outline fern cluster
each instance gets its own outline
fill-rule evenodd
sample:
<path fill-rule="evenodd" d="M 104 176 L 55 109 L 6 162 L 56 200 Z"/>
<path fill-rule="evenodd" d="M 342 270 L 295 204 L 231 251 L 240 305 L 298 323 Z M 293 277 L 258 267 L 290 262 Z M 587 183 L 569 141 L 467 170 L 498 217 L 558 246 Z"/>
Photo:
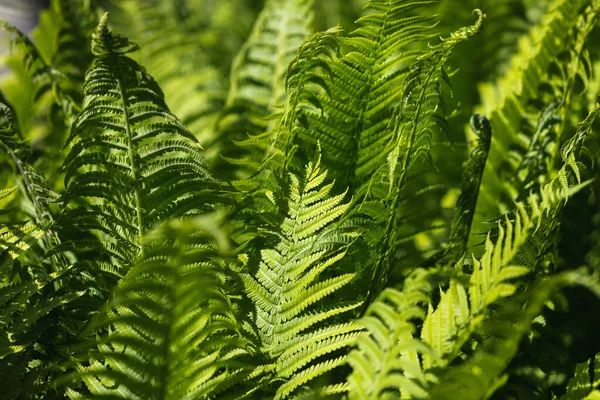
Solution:
<path fill-rule="evenodd" d="M 0 399 L 533 399 L 537 398 L 592 399 L 600 397 L 600 319 L 594 309 L 600 305 L 600 222 L 597 167 L 600 79 L 599 0 L 503 1 L 409 0 L 150 0 L 146 1 L 53 0 L 30 36 L 5 21 L 0 21 L 12 51 L 3 61 L 10 70 L 0 84 Z"/>

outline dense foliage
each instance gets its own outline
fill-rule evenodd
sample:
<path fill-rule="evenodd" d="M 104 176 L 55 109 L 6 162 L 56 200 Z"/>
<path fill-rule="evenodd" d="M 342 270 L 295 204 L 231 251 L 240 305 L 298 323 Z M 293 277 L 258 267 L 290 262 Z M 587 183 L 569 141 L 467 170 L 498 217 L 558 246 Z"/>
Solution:
<path fill-rule="evenodd" d="M 0 399 L 255 399 L 322 398 L 365 399 L 600 399 L 600 300 L 600 236 L 598 123 L 600 86 L 600 0 L 119 0 L 53 0 L 31 37 L 0 21 L 13 50 L 2 64 L 11 68 L 0 84 Z"/>

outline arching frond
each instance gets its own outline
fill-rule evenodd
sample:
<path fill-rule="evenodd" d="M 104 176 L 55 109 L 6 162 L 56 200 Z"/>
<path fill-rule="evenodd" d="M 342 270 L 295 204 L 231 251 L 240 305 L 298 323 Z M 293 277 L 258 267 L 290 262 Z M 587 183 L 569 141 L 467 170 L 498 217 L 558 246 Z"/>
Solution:
<path fill-rule="evenodd" d="M 376 221 L 381 218 L 380 210 L 387 210 L 375 240 L 374 251 L 376 260 L 373 264 L 367 304 L 371 302 L 377 294 L 387 283 L 393 259 L 396 252 L 401 223 L 401 202 L 410 196 L 404 191 L 409 171 L 421 153 L 427 153 L 430 140 L 434 130 L 444 128 L 445 124 L 441 86 L 443 80 L 447 79 L 444 66 L 453 49 L 458 43 L 475 35 L 482 27 L 484 15 L 477 9 L 478 19 L 473 26 L 461 28 L 419 57 L 411 67 L 404 81 L 402 104 L 396 107 L 390 123 L 391 140 L 388 141 L 387 164 L 380 166 L 377 174 L 372 177 L 365 195 L 364 212 Z"/>
<path fill-rule="evenodd" d="M 471 227 L 474 215 L 482 177 L 490 147 L 492 133 L 490 124 L 486 117 L 480 114 L 474 114 L 470 121 L 471 128 L 478 136 L 477 145 L 472 151 L 469 159 L 465 162 L 461 178 L 461 192 L 456 201 L 454 217 L 450 231 L 448 246 L 442 251 L 438 252 L 424 262 L 422 266 L 431 266 L 436 263 L 442 265 L 454 263 L 464 255 L 466 250 L 471 231 Z"/>
<path fill-rule="evenodd" d="M 61 243 L 54 225 L 54 217 L 49 204 L 58 201 L 59 195 L 53 191 L 41 172 L 31 165 L 28 161 L 31 151 L 23 142 L 18 132 L 16 122 L 12 110 L 4 104 L 0 102 L 0 149 L 11 159 L 26 202 L 29 206 L 20 206 L 29 212 L 29 217 L 34 220 L 26 225 L 14 224 L 2 224 L 0 246 L 10 250 L 12 258 L 16 258 L 21 252 L 25 252 L 30 246 L 37 242 L 44 252 L 56 247 Z M 49 257 L 50 271 L 55 273 L 64 269 L 69 264 L 64 254 L 56 254 Z M 42 263 L 41 257 L 33 257 L 37 263 Z"/>
<path fill-rule="evenodd" d="M 216 217 L 210 216 L 188 220 L 184 223 L 173 221 L 149 236 L 146 254 L 136 260 L 128 274 L 115 290 L 106 318 L 99 326 L 99 332 L 107 330 L 108 334 L 98 342 L 98 351 L 91 352 L 88 366 L 80 365 L 78 375 L 82 379 L 90 393 L 82 397 L 92 399 L 109 397 L 117 399 L 180 399 L 223 398 L 227 389 L 257 373 L 252 364 L 257 361 L 254 347 L 240 332 L 241 321 L 229 287 L 235 283 L 235 278 L 224 263 L 223 255 L 227 254 L 227 239 Z M 75 391 L 71 391 L 71 398 L 81 398 Z"/>
<path fill-rule="evenodd" d="M 287 175 L 290 171 L 295 174 L 301 172 L 301 168 L 303 157 L 295 157 L 296 143 L 299 133 L 304 128 L 297 123 L 302 104 L 319 103 L 316 92 L 327 89 L 326 77 L 329 60 L 339 52 L 338 36 L 340 32 L 340 27 L 335 27 L 323 32 L 318 32 L 310 36 L 300 47 L 287 69 L 285 80 L 285 88 L 287 99 L 277 127 L 267 135 L 275 135 L 270 144 L 267 153 L 261 154 L 263 158 L 252 165 L 257 172 L 249 178 L 233 182 L 235 186 L 244 193 L 244 200 L 241 204 L 242 211 L 238 214 L 244 237 L 252 237 L 258 230 L 275 228 L 280 222 L 282 213 L 279 208 L 285 209 L 285 204 L 267 199 L 282 199 L 287 189 Z M 252 161 L 247 158 L 244 163 Z"/>
<path fill-rule="evenodd" d="M 138 47 L 126 39 L 112 34 L 107 27 L 107 14 L 104 14 L 93 36 L 92 51 L 96 57 L 86 75 L 83 108 L 74 122 L 68 143 L 70 150 L 64 164 L 66 192 L 64 196 L 65 204 L 83 202 L 89 204 L 72 208 L 61 216 L 60 225 L 72 232 L 74 228 L 81 232 L 79 237 L 73 237 L 67 246 L 78 246 L 82 249 L 91 248 L 107 255 L 116 265 L 125 265 L 144 251 L 140 239 L 153 223 L 173 216 L 209 211 L 218 199 L 216 192 L 219 186 L 208 171 L 196 140 L 184 126 L 167 108 L 161 89 L 141 66 L 125 55 Z M 89 234 L 94 231 L 101 232 L 102 244 Z"/>

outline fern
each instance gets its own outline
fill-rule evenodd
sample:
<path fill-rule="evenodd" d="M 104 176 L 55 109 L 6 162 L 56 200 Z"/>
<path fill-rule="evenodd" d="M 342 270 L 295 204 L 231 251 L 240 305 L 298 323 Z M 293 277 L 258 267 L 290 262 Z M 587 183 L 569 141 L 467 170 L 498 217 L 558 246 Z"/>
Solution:
<path fill-rule="evenodd" d="M 323 324 L 323 322 L 355 308 L 360 304 L 354 304 L 317 310 L 315 304 L 350 282 L 354 275 L 346 274 L 323 280 L 318 280 L 325 270 L 346 255 L 344 249 L 357 235 L 334 222 L 348 209 L 349 204 L 342 203 L 345 194 L 327 198 L 334 184 L 322 185 L 328 175 L 320 170 L 320 158 L 306 166 L 305 179 L 301 181 L 294 175 L 290 174 L 291 188 L 289 199 L 289 212 L 278 233 L 281 239 L 275 248 L 261 250 L 261 261 L 255 276 L 243 275 L 248 295 L 256 305 L 255 316 L 263 351 L 273 358 L 276 377 L 284 380 L 277 390 L 275 398 L 284 398 L 307 382 L 342 364 L 344 357 L 338 356 L 321 362 L 320 358 L 345 347 L 353 342 L 360 328 L 357 324 L 348 322 Z"/>
<path fill-rule="evenodd" d="M 465 399 L 476 399 L 488 397 L 500 386 L 506 382 L 506 377 L 501 375 L 508 362 L 516 353 L 521 338 L 529 329 L 533 320 L 543 309 L 545 302 L 549 300 L 556 291 L 570 285 L 576 285 L 587 286 L 598 294 L 598 287 L 589 283 L 590 276 L 573 271 L 538 283 L 527 292 L 513 299 L 502 307 L 493 318 L 488 321 L 485 330 L 489 338 L 485 345 L 478 349 L 472 357 L 464 363 L 458 366 L 448 368 L 440 378 L 440 383 L 432 388 L 430 393 L 432 399 L 450 399 L 457 395 Z"/>
<path fill-rule="evenodd" d="M 481 28 L 484 16 L 478 11 L 479 18 L 473 26 L 459 29 L 448 38 L 432 48 L 429 52 L 419 57 L 418 61 L 412 65 L 404 84 L 402 105 L 397 107 L 390 125 L 392 136 L 386 165 L 381 167 L 380 174 L 375 174 L 370 183 L 374 187 L 372 199 L 367 197 L 364 205 L 366 214 L 371 216 L 375 221 L 383 219 L 382 229 L 374 247 L 377 261 L 373 265 L 367 304 L 371 302 L 376 294 L 387 284 L 400 233 L 401 215 L 398 211 L 403 200 L 409 196 L 404 191 L 409 171 L 421 152 L 427 152 L 427 143 L 431 138 L 434 129 L 444 128 L 444 116 L 439 114 L 443 101 L 441 97 L 440 85 L 445 76 L 444 64 L 456 44 L 476 34 Z M 382 217 L 380 212 L 381 208 L 391 210 Z"/>
<path fill-rule="evenodd" d="M 30 40 L 30 39 L 16 28 L 5 21 L 0 21 L 0 25 L 10 36 L 10 41 L 19 48 L 23 55 L 23 63 L 27 72 L 31 78 L 35 88 L 33 95 L 34 100 L 41 96 L 49 90 L 53 91 L 56 101 L 63 109 L 66 115 L 71 115 L 75 106 L 72 99 L 62 90 L 59 82 L 60 72 L 51 66 L 43 59 L 35 45 Z"/>
<path fill-rule="evenodd" d="M 244 380 L 252 373 L 251 358 L 256 350 L 239 332 L 240 323 L 234 302 L 224 289 L 235 279 L 224 263 L 223 255 L 228 251 L 217 217 L 204 217 L 186 221 L 185 225 L 174 221 L 148 236 L 147 253 L 136 261 L 125 278 L 115 290 L 105 319 L 99 326 L 109 334 L 98 342 L 98 351 L 92 352 L 88 367 L 80 365 L 78 374 L 83 380 L 91 394 L 79 394 L 73 390 L 69 391 L 70 398 L 86 398 L 163 399 L 213 398 L 237 382 Z"/>
<path fill-rule="evenodd" d="M 52 0 L 30 36 L 4 21 L 0 24 L 16 53 L 1 60 L 7 72 L 0 80 L 0 389 L 1 399 L 411 399 L 597 398 L 599 344 L 594 335 L 600 324 L 593 311 L 600 306 L 598 203 L 598 94 L 600 1 L 456 0 L 284 0 Z"/>
<path fill-rule="evenodd" d="M 482 110 L 490 119 L 495 135 L 482 184 L 481 195 L 478 202 L 477 215 L 475 225 L 480 232 L 482 222 L 508 210 L 504 203 L 510 205 L 510 200 L 504 200 L 505 186 L 502 182 L 512 178 L 513 167 L 504 162 L 504 155 L 519 139 L 522 121 L 520 117 L 525 112 L 529 100 L 535 98 L 539 85 L 548 81 L 547 71 L 560 51 L 576 41 L 569 34 L 577 19 L 577 15 L 583 7 L 585 3 L 560 1 L 556 1 L 551 4 L 541 23 L 531 31 L 527 39 L 521 41 L 518 54 L 514 56 L 509 69 L 495 87 L 491 85 L 482 85 L 480 90 L 483 100 Z M 597 10 L 593 10 L 585 23 L 593 24 Z M 501 167 L 507 172 L 502 177 L 492 171 Z M 565 86 L 569 88 L 571 82 L 567 81 Z M 582 32 L 585 37 L 585 29 L 575 31 Z M 502 198 L 503 202 L 498 202 L 497 198 Z M 575 67 L 579 62 L 575 60 Z"/>
<path fill-rule="evenodd" d="M 241 175 L 234 178 L 244 177 L 258 170 L 257 164 L 266 156 L 266 152 L 273 139 L 274 122 L 270 123 L 265 119 L 286 102 L 285 82 L 288 63 L 292 60 L 297 48 L 308 35 L 312 19 L 312 0 L 286 0 L 282 2 L 268 0 L 254 25 L 253 32 L 236 57 L 232 66 L 231 85 L 225 107 L 216 125 L 223 156 L 235 165 L 240 163 L 249 165 L 240 171 Z M 247 158 L 249 154 L 257 155 L 241 162 L 239 158 Z"/>
<path fill-rule="evenodd" d="M 67 246 L 74 247 L 80 241 L 82 248 L 90 248 L 104 253 L 119 265 L 124 266 L 144 251 L 141 238 L 153 223 L 175 215 L 182 215 L 209 209 L 208 198 L 216 199 L 219 185 L 207 170 L 197 142 L 191 134 L 169 110 L 164 101 L 162 92 L 153 79 L 135 62 L 123 54 L 136 50 L 136 45 L 119 36 L 113 36 L 107 27 L 107 13 L 99 24 L 93 37 L 92 50 L 96 57 L 85 78 L 83 107 L 73 124 L 72 132 L 66 144 L 71 147 L 64 164 L 66 192 L 63 201 L 65 205 L 80 199 L 89 202 L 88 206 L 71 208 L 61 216 L 60 225 L 80 228 L 83 237 L 74 237 Z M 100 242 L 86 234 L 93 230 L 105 233 L 106 242 Z"/>
<path fill-rule="evenodd" d="M 89 2 L 82 0 L 69 1 L 65 0 L 55 0 L 52 5 L 53 7 L 51 17 L 59 19 L 55 53 L 52 60 L 52 65 L 63 73 L 65 77 L 62 82 L 63 89 L 73 99 L 76 104 L 81 104 L 82 94 L 81 88 L 85 77 L 85 72 L 92 61 L 92 54 L 88 45 L 89 36 L 97 23 L 94 6 Z"/>
<path fill-rule="evenodd" d="M 414 321 L 418 319 L 424 319 L 425 315 L 422 305 L 427 302 L 431 288 L 431 274 L 420 269 L 413 272 L 406 280 L 402 292 L 392 289 L 385 289 L 370 307 L 360 321 L 368 333 L 360 336 L 356 342 L 356 348 L 348 355 L 348 363 L 353 369 L 347 380 L 348 399 L 413 398 L 424 398 L 427 394 L 427 379 L 421 368 L 419 355 L 425 356 L 432 351 L 412 336 L 415 330 Z"/>
<path fill-rule="evenodd" d="M 212 127 L 225 100 L 226 91 L 224 78 L 216 67 L 208 62 L 208 55 L 199 41 L 199 36 L 204 33 L 203 25 L 198 26 L 194 20 L 195 16 L 207 12 L 208 4 L 186 5 L 187 2 L 137 1 L 125 1 L 119 3 L 123 21 L 117 25 L 130 35 L 138 38 L 141 47 L 138 58 L 161 86 L 172 113 L 176 114 L 202 145 L 212 141 Z M 210 148 L 207 158 L 215 157 L 216 153 Z M 186 9 L 193 8 L 193 12 Z"/>
<path fill-rule="evenodd" d="M 411 10 L 431 4 L 431 1 L 369 1 L 366 7 L 374 12 L 358 20 L 359 27 L 341 42 L 349 49 L 344 55 L 330 64 L 331 75 L 329 87 L 331 98 L 322 96 L 323 113 L 304 113 L 311 128 L 303 131 L 302 137 L 314 143 L 319 140 L 325 153 L 324 163 L 334 177 L 343 179 L 340 184 L 351 188 L 352 193 L 359 188 L 384 161 L 387 155 L 386 146 L 393 134 L 386 129 L 391 117 L 392 110 L 401 100 L 401 86 L 408 72 L 408 66 L 425 53 L 414 44 L 434 37 L 429 26 L 434 24 L 432 17 L 405 17 Z"/>
<path fill-rule="evenodd" d="M 511 296 L 518 287 L 508 281 L 533 271 L 539 261 L 536 257 L 525 257 L 529 246 L 536 247 L 527 242 L 537 235 L 544 235 L 546 230 L 540 229 L 542 224 L 557 219 L 563 203 L 590 182 L 581 184 L 579 169 L 575 161 L 579 157 L 585 136 L 597 112 L 595 109 L 581 125 L 578 135 L 563 150 L 564 165 L 556 179 L 546 185 L 538 196 L 531 195 L 526 204 L 517 204 L 517 213 L 514 221 L 507 220 L 504 227 L 500 225 L 495 244 L 488 238 L 485 244 L 485 252 L 479 260 L 475 258 L 468 288 L 468 297 L 464 286 L 458 281 L 452 281 L 448 292 L 442 292 L 440 302 L 435 310 L 431 306 L 421 334 L 423 340 L 431 345 L 440 356 L 447 354 L 449 358 L 437 361 L 444 365 L 455 357 L 475 327 L 482 311 L 502 297 Z M 434 365 L 436 361 L 424 359 L 424 366 L 428 368 Z"/>

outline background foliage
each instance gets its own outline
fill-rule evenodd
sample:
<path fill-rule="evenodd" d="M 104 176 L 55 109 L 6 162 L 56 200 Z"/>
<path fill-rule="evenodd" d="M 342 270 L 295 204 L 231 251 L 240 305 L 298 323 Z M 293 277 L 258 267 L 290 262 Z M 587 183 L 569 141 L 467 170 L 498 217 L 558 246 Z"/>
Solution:
<path fill-rule="evenodd" d="M 38 28 L 29 37 L 5 21 L 0 25 L 12 49 L 0 90 L 0 399 L 277 399 L 300 398 L 387 399 L 592 399 L 600 397 L 600 317 L 600 214 L 598 206 L 598 97 L 600 93 L 599 0 L 325 0 L 54 0 L 40 15 Z"/>

